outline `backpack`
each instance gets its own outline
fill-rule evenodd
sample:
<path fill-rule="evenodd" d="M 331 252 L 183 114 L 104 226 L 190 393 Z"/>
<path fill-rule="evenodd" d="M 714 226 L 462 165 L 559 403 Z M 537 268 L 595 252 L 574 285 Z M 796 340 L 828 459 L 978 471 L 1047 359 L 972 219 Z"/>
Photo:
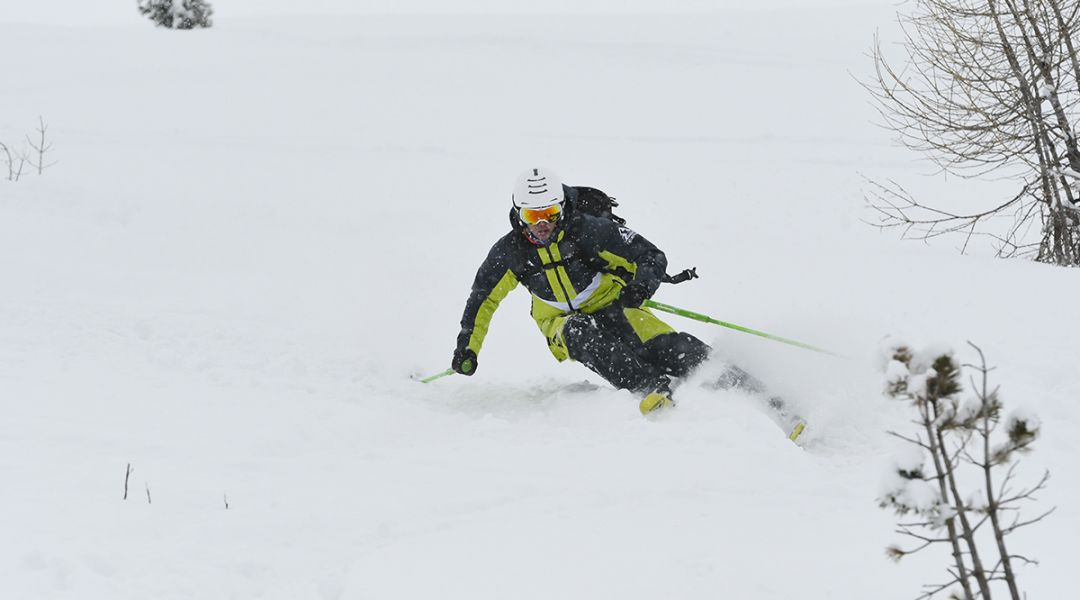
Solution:
<path fill-rule="evenodd" d="M 626 219 L 613 214 L 612 209 L 619 206 L 615 199 L 598 189 L 585 186 L 565 186 L 564 192 L 567 200 L 574 210 L 597 217 L 609 219 L 622 226 L 626 224 Z M 663 282 L 675 284 L 698 278 L 695 267 L 683 271 L 675 275 L 664 275 Z"/>
<path fill-rule="evenodd" d="M 613 214 L 612 209 L 620 205 L 614 199 L 599 189 L 583 186 L 567 186 L 565 195 L 570 204 L 581 213 L 612 220 L 620 225 L 625 225 L 626 220 Z"/>

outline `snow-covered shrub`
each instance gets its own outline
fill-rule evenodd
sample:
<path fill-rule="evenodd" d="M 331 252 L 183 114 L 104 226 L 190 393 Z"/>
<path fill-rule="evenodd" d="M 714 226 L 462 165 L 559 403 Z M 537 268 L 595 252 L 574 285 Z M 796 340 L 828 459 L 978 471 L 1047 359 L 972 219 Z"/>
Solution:
<path fill-rule="evenodd" d="M 212 26 L 212 6 L 205 0 L 137 0 L 140 13 L 147 16 L 159 26 L 174 29 L 183 29 L 204 28 Z"/>
<path fill-rule="evenodd" d="M 904 519 L 897 525 L 899 533 L 917 542 L 910 550 L 893 544 L 886 552 L 895 561 L 935 544 L 949 544 L 952 561 L 947 582 L 927 586 L 920 599 L 950 590 L 951 598 L 990 600 L 994 582 L 1004 582 L 1011 600 L 1022 600 L 1017 584 L 1014 560 L 1028 561 L 1006 550 L 1005 538 L 1017 529 L 1042 519 L 1052 510 L 1025 522 L 1018 517 L 1017 504 L 1029 499 L 1046 484 L 1048 473 L 1029 488 L 1016 488 L 1017 456 L 1028 451 L 1039 433 L 1040 421 L 1030 413 L 1017 411 L 1002 422 L 1003 405 L 997 388 L 988 388 L 988 369 L 981 350 L 972 344 L 980 359 L 980 366 L 968 365 L 974 373 L 970 395 L 963 400 L 962 369 L 950 348 L 939 346 L 916 352 L 903 342 L 890 340 L 883 346 L 886 395 L 909 403 L 916 413 L 914 434 L 889 433 L 909 444 L 909 451 L 894 459 L 878 497 L 879 506 L 892 509 Z M 979 481 L 980 487 L 964 488 L 967 481 Z M 1012 513 L 1010 522 L 1004 522 L 1005 514 Z"/>

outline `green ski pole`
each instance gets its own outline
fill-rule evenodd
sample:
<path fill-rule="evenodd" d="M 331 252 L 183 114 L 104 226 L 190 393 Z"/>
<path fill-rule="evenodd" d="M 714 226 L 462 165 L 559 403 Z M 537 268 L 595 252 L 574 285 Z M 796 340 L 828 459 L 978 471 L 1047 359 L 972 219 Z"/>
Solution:
<path fill-rule="evenodd" d="M 708 316 L 651 300 L 647 300 L 642 304 L 647 307 L 707 323 L 713 324 L 787 344 L 821 353 L 839 357 L 840 356 L 830 351 L 797 341 L 781 337 L 712 318 Z"/>
<path fill-rule="evenodd" d="M 445 371 L 419 380 L 422 383 L 426 384 L 441 378 L 452 375 L 456 372 L 452 368 Z"/>
<path fill-rule="evenodd" d="M 453 368 L 450 368 L 445 371 L 419 380 L 422 383 L 428 383 L 447 376 L 453 375 L 455 372 Z M 463 370 L 467 373 L 471 373 L 475 368 L 472 359 L 465 359 L 462 365 Z"/>

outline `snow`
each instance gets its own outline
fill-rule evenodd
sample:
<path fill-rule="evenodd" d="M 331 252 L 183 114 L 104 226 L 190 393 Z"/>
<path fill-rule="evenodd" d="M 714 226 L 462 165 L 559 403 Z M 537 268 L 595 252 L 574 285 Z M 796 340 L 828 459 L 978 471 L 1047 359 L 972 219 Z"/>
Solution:
<path fill-rule="evenodd" d="M 940 576 L 948 557 L 926 554 L 891 564 L 882 550 L 895 540 L 893 515 L 877 507 L 875 493 L 893 445 L 884 431 L 911 428 L 908 404 L 883 398 L 878 348 L 883 336 L 948 341 L 971 364 L 970 338 L 986 351 L 994 384 L 1042 419 L 1044 431 L 1020 469 L 1054 474 L 1038 506 L 1059 508 L 1047 521 L 1017 534 L 1017 551 L 1041 563 L 1021 570 L 1021 586 L 1034 598 L 1064 597 L 1070 589 L 1080 476 L 1076 468 L 1078 326 L 1059 311 L 1032 308 L 1032 299 L 1076 297 L 1077 271 L 994 259 L 984 246 L 960 257 L 957 240 L 915 245 L 868 227 L 859 173 L 896 179 L 911 191 L 975 202 L 996 185 L 922 176 L 926 165 L 891 143 L 853 75 L 870 73 L 866 53 L 876 28 L 891 28 L 891 3 L 681 4 L 670 14 L 645 1 L 606 17 L 598 0 L 568 16 L 538 14 L 521 3 L 487 15 L 488 3 L 464 3 L 458 15 L 419 1 L 389 16 L 339 3 L 216 1 L 213 29 L 183 32 L 156 29 L 129 4 L 23 3 L 0 11 L 0 53 L 8 57 L 0 103 L 0 140 L 17 145 L 44 118 L 57 165 L 14 183 L 0 181 L 0 467 L 6 487 L 0 497 L 0 573 L 6 597 L 21 598 L 642 598 L 909 598 Z M 528 295 L 516 290 L 495 316 L 475 377 L 449 377 L 424 386 L 408 378 L 446 369 L 474 270 L 504 228 L 510 178 L 528 165 L 549 166 L 573 184 L 595 185 L 617 197 L 630 226 L 667 251 L 673 270 L 696 266 L 702 279 L 661 289 L 657 300 L 853 356 L 845 361 L 692 321 L 666 320 L 713 343 L 719 357 L 678 390 L 679 408 L 654 420 L 642 419 L 630 394 L 609 389 L 575 391 L 567 385 L 597 378 L 579 365 L 556 365 L 528 315 Z M 726 359 L 764 379 L 810 421 L 805 450 L 790 443 L 754 397 L 702 388 Z M 133 467 L 128 500 L 121 500 L 127 464 Z"/>
<path fill-rule="evenodd" d="M 938 504 L 940 500 L 934 489 L 924 481 L 905 478 L 893 469 L 883 478 L 879 493 L 879 497 L 883 499 L 889 499 L 900 505 L 911 507 L 912 509 L 927 510 Z"/>
<path fill-rule="evenodd" d="M 1026 430 L 1035 432 L 1041 429 L 1042 423 L 1037 414 L 1033 412 L 1025 406 L 1011 410 L 1006 420 L 1005 431 L 1013 430 L 1019 424 L 1023 424 Z"/>
<path fill-rule="evenodd" d="M 983 405 L 983 400 L 976 396 L 971 396 L 962 401 L 956 415 L 956 420 L 962 423 L 974 418 L 982 411 Z"/>
<path fill-rule="evenodd" d="M 937 375 L 935 370 L 931 369 L 921 373 L 909 375 L 906 389 L 907 393 L 914 397 L 926 396 L 927 380 Z"/>
<path fill-rule="evenodd" d="M 917 350 L 912 356 L 911 365 L 912 370 L 918 373 L 926 372 L 927 376 L 936 376 L 936 372 L 932 368 L 933 363 L 939 358 L 943 356 L 955 356 L 955 352 L 952 345 L 948 342 L 942 341 L 936 341 L 923 346 L 919 346 Z"/>
<path fill-rule="evenodd" d="M 953 398 L 948 398 L 939 406 L 940 414 L 933 421 L 933 423 L 936 428 L 940 428 L 944 425 L 952 421 L 956 420 L 958 409 L 957 404 L 957 400 Z"/>
<path fill-rule="evenodd" d="M 893 467 L 891 471 L 902 470 L 908 472 L 915 472 L 923 467 L 925 460 L 923 452 L 919 446 L 905 442 L 902 447 L 894 451 L 893 456 Z"/>

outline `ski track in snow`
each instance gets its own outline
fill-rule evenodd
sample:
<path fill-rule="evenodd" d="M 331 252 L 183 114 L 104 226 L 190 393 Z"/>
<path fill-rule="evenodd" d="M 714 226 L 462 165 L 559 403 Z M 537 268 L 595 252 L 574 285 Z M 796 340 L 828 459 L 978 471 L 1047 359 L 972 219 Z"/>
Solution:
<path fill-rule="evenodd" d="M 957 254 L 948 242 L 930 247 L 899 242 L 866 226 L 859 174 L 912 180 L 912 190 L 976 201 L 988 186 L 919 177 L 926 169 L 869 123 L 875 115 L 858 83 L 875 27 L 889 27 L 891 5 L 867 2 L 858 7 L 686 16 L 278 16 L 249 3 L 223 8 L 214 30 L 179 34 L 154 29 L 125 12 L 82 27 L 54 26 L 43 12 L 0 16 L 0 53 L 11 56 L 0 106 L 0 141 L 17 142 L 44 116 L 58 162 L 42 176 L 0 183 L 0 475 L 0 575 L 8 598 L 618 598 L 902 599 L 943 576 L 944 554 L 915 555 L 897 566 L 883 558 L 895 521 L 873 501 L 894 446 L 884 431 L 908 427 L 906 408 L 884 400 L 874 352 L 883 335 L 952 343 L 969 362 L 968 338 L 984 347 L 1009 408 L 1030 407 L 1046 428 L 1022 472 L 1054 475 L 1037 508 L 1059 507 L 1049 520 L 1015 536 L 1016 551 L 1042 560 L 1020 576 L 1032 598 L 1065 598 L 1080 515 L 1069 501 L 1080 489 L 1075 467 L 1077 322 L 1051 309 L 1080 289 L 1075 271 Z M 702 280 L 661 289 L 659 300 L 836 350 L 850 358 L 834 359 L 702 324 L 665 319 L 712 342 L 718 356 L 678 390 L 676 411 L 643 420 L 630 393 L 610 389 L 579 365 L 556 365 L 528 316 L 527 293 L 517 289 L 497 312 L 475 377 L 449 377 L 425 386 L 410 378 L 446 368 L 471 277 L 492 242 L 503 232 L 511 176 L 534 162 L 552 167 L 571 183 L 595 185 L 618 197 L 630 225 L 667 251 L 673 270 L 697 265 Z M 726 359 L 762 378 L 811 423 L 802 449 L 788 442 L 757 397 L 701 387 Z M 120 499 L 130 462 L 129 498 Z"/>

